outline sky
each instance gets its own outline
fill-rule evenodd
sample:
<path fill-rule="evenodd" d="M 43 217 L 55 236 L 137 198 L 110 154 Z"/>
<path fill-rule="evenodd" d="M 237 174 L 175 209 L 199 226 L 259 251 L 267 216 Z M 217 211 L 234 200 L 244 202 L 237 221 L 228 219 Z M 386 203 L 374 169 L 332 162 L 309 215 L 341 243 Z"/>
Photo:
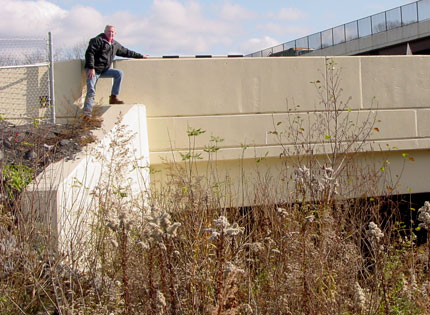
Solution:
<path fill-rule="evenodd" d="M 0 39 L 11 38 L 45 37 L 51 31 L 54 41 L 54 47 L 64 49 L 86 46 L 89 39 L 101 33 L 106 25 L 115 25 L 117 33 L 115 39 L 129 49 L 155 57 L 169 55 L 191 56 L 204 54 L 224 56 L 230 54 L 247 54 L 308 35 L 412 2 L 408 0 L 290 0 L 225 0 L 217 1 L 195 0 L 0 0 Z"/>

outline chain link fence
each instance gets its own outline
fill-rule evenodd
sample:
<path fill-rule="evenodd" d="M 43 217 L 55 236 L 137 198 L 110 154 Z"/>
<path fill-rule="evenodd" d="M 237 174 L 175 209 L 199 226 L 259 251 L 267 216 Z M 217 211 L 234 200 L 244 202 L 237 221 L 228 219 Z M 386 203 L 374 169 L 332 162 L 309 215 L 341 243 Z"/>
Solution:
<path fill-rule="evenodd" d="M 49 33 L 47 38 L 30 39 L 14 38 L 0 39 L 0 118 L 5 119 L 15 124 L 22 124 L 34 120 L 39 120 L 47 122 L 55 122 L 55 115 L 53 85 L 52 37 Z"/>

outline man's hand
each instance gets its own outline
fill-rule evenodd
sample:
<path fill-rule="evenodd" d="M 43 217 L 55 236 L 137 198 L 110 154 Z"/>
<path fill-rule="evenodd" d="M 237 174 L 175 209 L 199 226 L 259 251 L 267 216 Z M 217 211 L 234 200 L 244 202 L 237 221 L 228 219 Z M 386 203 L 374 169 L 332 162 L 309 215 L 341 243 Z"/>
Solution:
<path fill-rule="evenodd" d="M 91 79 L 95 77 L 95 69 L 89 69 L 87 75 L 88 79 Z"/>
<path fill-rule="evenodd" d="M 142 59 L 147 59 L 150 57 L 148 56 L 150 55 L 146 54 L 142 56 Z"/>

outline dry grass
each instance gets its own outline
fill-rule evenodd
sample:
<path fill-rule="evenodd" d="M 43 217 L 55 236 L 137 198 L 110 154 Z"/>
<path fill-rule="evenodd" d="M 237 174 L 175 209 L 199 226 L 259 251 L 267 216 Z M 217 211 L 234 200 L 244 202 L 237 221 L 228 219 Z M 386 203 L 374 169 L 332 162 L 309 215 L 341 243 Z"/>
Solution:
<path fill-rule="evenodd" d="M 383 200 L 337 200 L 328 205 L 324 201 L 293 203 L 276 206 L 268 200 L 262 204 L 244 209 L 222 209 L 214 207 L 218 194 L 195 177 L 183 183 L 183 174 L 176 174 L 169 189 L 159 194 L 162 198 L 150 201 L 150 207 L 137 208 L 116 197 L 110 198 L 104 194 L 97 195 L 102 201 L 95 214 L 89 243 L 77 244 L 74 252 L 66 256 L 40 244 L 49 244 L 49 233 L 36 228 L 36 222 L 20 221 L 19 210 L 14 215 L 3 211 L 1 217 L 1 259 L 0 306 L 3 314 L 21 313 L 100 314 L 306 314 L 373 314 L 377 313 L 422 314 L 430 307 L 430 285 L 426 251 L 415 246 L 413 230 L 402 228 L 396 219 L 397 210 L 394 203 L 389 209 L 382 208 Z M 387 217 L 387 210 L 393 215 Z"/>

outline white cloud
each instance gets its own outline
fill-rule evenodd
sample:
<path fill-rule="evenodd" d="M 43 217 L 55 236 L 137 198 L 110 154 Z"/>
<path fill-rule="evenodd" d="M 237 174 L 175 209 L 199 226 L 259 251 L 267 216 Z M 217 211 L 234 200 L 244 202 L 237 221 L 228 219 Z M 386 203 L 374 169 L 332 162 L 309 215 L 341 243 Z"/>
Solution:
<path fill-rule="evenodd" d="M 268 22 L 270 23 L 260 24 L 256 26 L 256 29 L 261 30 L 266 32 L 280 34 L 284 32 L 284 28 L 283 25 L 276 23 Z"/>
<path fill-rule="evenodd" d="M 81 42 L 102 32 L 106 23 L 105 18 L 96 10 L 89 7 L 79 6 L 75 6 L 63 17 L 57 20 L 53 29 L 55 43 L 59 44 L 60 46 L 69 47 L 73 46 L 75 42 Z M 91 21 L 91 23 L 87 23 L 86 21 Z"/>
<path fill-rule="evenodd" d="M 288 21 L 296 21 L 302 19 L 306 17 L 306 14 L 300 10 L 296 8 L 281 8 L 277 13 L 271 12 L 268 15 L 269 18 L 271 18 Z"/>
<path fill-rule="evenodd" d="M 279 13 L 278 17 L 282 20 L 294 21 L 299 20 L 305 17 L 306 16 L 303 12 L 298 9 L 294 8 L 282 8 Z"/>
<path fill-rule="evenodd" d="M 0 12 L 0 37 L 35 37 L 46 38 L 48 32 L 52 32 L 54 40 L 54 47 L 73 47 L 76 43 L 95 35 L 103 30 L 103 16 L 93 8 L 80 6 L 75 6 L 71 10 L 67 11 L 52 3 L 44 0 L 32 1 L 8 0 L 0 0 L 0 5 L 2 9 Z M 86 22 L 91 20 L 91 24 Z"/>
<path fill-rule="evenodd" d="M 197 54 L 202 53 L 210 53 L 212 47 L 228 45 L 232 42 L 232 36 L 235 32 L 231 24 L 210 18 L 204 15 L 203 9 L 199 3 L 194 1 L 183 4 L 175 0 L 154 0 L 151 12 L 151 14 L 140 22 L 135 24 L 136 28 L 135 34 L 139 34 L 145 48 L 164 54 L 190 54 L 190 52 Z"/>
<path fill-rule="evenodd" d="M 278 45 L 280 42 L 277 40 L 268 36 L 266 36 L 262 38 L 252 38 L 245 42 L 241 44 L 241 48 L 245 55 L 246 54 L 252 53 L 266 48 Z"/>
<path fill-rule="evenodd" d="M 50 29 L 50 27 L 57 19 L 62 18 L 68 13 L 59 7 L 45 0 L 33 1 L 0 0 L 0 7 L 2 8 L 0 11 L 0 32 L 1 36 L 40 36 L 46 34 Z"/>
<path fill-rule="evenodd" d="M 118 11 L 110 15 L 105 15 L 93 8 L 88 6 L 77 5 L 68 10 L 63 9 L 51 1 L 45 0 L 0 0 L 0 37 L 21 37 L 46 36 L 49 31 L 53 32 L 55 48 L 69 48 L 87 41 L 101 32 L 106 24 L 116 25 L 117 31 L 117 40 L 125 46 L 137 51 L 157 55 L 175 54 L 184 55 L 207 53 L 219 54 L 223 50 L 227 55 L 227 47 L 236 42 L 240 42 L 239 36 L 243 30 L 241 24 L 224 19 L 211 17 L 200 3 L 194 0 L 186 2 L 179 0 L 153 0 L 149 11 L 143 15 L 137 12 L 123 11 Z M 231 5 L 232 10 L 226 16 L 240 18 L 250 17 L 249 13 L 241 7 Z"/>
<path fill-rule="evenodd" d="M 253 12 L 238 4 L 225 3 L 221 8 L 221 17 L 228 20 L 246 20 L 251 19 L 256 17 L 256 13 Z"/>
<path fill-rule="evenodd" d="M 305 36 L 305 35 L 309 34 L 309 30 L 307 27 L 297 26 L 291 26 L 278 23 L 268 22 L 270 23 L 258 24 L 256 27 L 257 30 L 260 30 L 265 32 L 279 35 L 284 36 L 291 35 L 295 37 Z"/>

